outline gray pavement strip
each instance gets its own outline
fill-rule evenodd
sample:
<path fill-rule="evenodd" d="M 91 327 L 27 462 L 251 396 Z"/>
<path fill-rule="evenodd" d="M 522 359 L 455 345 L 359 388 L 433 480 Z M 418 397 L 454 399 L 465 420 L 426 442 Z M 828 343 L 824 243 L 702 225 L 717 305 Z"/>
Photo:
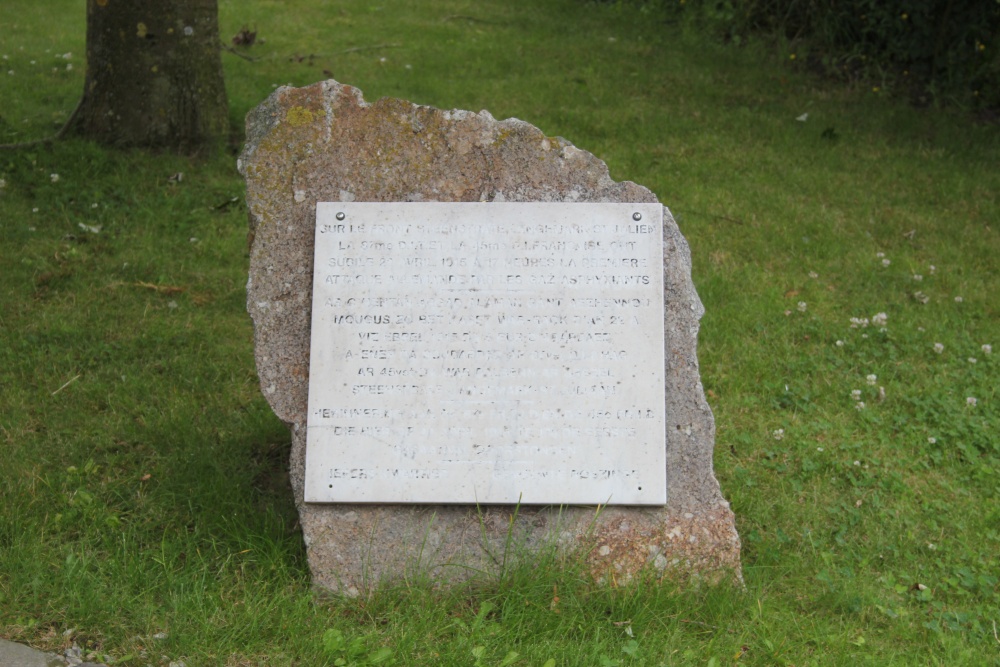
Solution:
<path fill-rule="evenodd" d="M 0 639 L 0 667 L 66 667 L 67 661 L 58 655 L 37 650 L 21 644 Z M 104 667 L 94 663 L 85 662 L 78 663 L 76 667 Z"/>

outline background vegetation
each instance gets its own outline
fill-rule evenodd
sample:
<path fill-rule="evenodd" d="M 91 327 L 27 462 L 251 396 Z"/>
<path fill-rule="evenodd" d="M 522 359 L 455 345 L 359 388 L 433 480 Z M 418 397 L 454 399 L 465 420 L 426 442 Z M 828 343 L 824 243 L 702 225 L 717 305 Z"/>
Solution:
<path fill-rule="evenodd" d="M 688 23 L 704 33 L 739 44 L 751 39 L 762 39 L 813 72 L 843 81 L 859 82 L 887 91 L 893 91 L 919 105 L 935 104 L 989 110 L 993 116 L 1000 107 L 1000 3 L 980 0 L 932 0 L 914 3 L 903 0 L 649 0 L 640 7 L 682 23 Z"/>
<path fill-rule="evenodd" d="M 844 87 L 807 76 L 753 41 L 737 49 L 660 22 L 638 8 L 557 0 L 498 2 L 287 3 L 222 1 L 223 37 L 256 28 L 253 61 L 223 53 L 234 125 L 279 84 L 303 85 L 329 76 L 379 95 L 523 118 L 608 160 L 613 176 L 648 185 L 672 209 L 693 248 L 695 281 L 707 309 L 699 340 L 703 379 L 719 425 L 715 466 L 744 541 L 745 589 L 672 586 L 647 580 L 615 591 L 591 586 L 572 562 L 548 555 L 532 566 L 445 591 L 412 581 L 361 600 L 326 600 L 312 593 L 283 465 L 289 436 L 260 396 L 253 365 L 251 325 L 245 312 L 246 222 L 234 152 L 199 159 L 106 150 L 76 139 L 0 155 L 0 635 L 56 651 L 78 644 L 86 655 L 123 665 L 426 665 L 983 665 L 997 662 L 1000 556 L 1000 450 L 996 361 L 1000 136 L 996 126 L 975 124 L 962 112 L 912 108 L 865 87 Z M 42 137 L 58 127 L 75 105 L 82 86 L 84 23 L 82 2 L 23 3 L 0 17 L 0 143 Z"/>

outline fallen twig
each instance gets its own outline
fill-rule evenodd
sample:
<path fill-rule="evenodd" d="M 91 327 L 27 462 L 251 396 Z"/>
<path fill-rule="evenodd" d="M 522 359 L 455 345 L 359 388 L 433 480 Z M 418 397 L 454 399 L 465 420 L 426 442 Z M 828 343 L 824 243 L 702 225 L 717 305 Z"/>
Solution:
<path fill-rule="evenodd" d="M 387 43 L 385 44 L 381 44 L 369 46 L 355 47 L 343 50 L 333 55 L 351 53 L 369 50 L 374 50 L 382 48 L 400 48 L 402 44 Z M 315 57 L 323 57 L 320 55 L 315 55 Z M 310 57 L 314 57 L 312 54 Z"/>
<path fill-rule="evenodd" d="M 147 288 L 163 294 L 172 294 L 185 292 L 187 288 L 176 286 L 170 286 L 158 285 L 141 281 L 134 283 L 137 286 Z"/>
<path fill-rule="evenodd" d="M 490 21 L 471 16 L 457 14 L 455 15 L 450 15 L 442 18 L 442 22 L 454 20 L 464 20 L 477 23 L 481 23 L 491 25 L 503 25 L 505 23 Z"/>
<path fill-rule="evenodd" d="M 67 387 L 82 376 L 78 374 L 65 383 L 57 389 L 50 394 L 53 396 L 55 395 Z"/>
<path fill-rule="evenodd" d="M 63 138 L 75 120 L 83 104 L 84 98 L 82 95 L 70 116 L 61 128 L 53 135 L 40 139 L 23 142 L 4 144 L 0 144 L 0 150 L 12 150 L 30 147 L 41 144 L 50 143 Z"/>
<path fill-rule="evenodd" d="M 692 624 L 701 626 L 715 630 L 717 630 L 720 628 L 718 626 L 712 625 L 702 622 L 693 620 L 685 619 L 681 619 L 681 622 L 684 623 Z"/>
<path fill-rule="evenodd" d="M 223 42 L 220 41 L 219 46 L 223 49 L 230 53 L 246 60 L 250 62 L 256 62 L 262 59 L 259 57 L 254 57 L 241 53 Z"/>

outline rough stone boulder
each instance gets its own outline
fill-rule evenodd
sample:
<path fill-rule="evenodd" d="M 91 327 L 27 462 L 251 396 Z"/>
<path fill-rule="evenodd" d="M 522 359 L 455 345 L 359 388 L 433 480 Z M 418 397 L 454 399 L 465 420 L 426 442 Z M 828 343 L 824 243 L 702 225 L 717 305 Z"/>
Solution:
<path fill-rule="evenodd" d="M 668 211 L 664 210 L 664 288 L 666 349 L 666 467 L 668 502 L 665 507 L 522 507 L 500 506 L 324 505 L 303 502 L 315 213 L 317 202 L 483 201 L 657 203 L 655 194 L 633 182 L 613 182 L 603 162 L 559 137 L 551 137 L 517 118 L 497 121 L 487 112 L 447 111 L 390 98 L 368 104 L 358 89 L 330 80 L 302 88 L 280 88 L 247 116 L 247 143 L 238 164 L 247 184 L 251 239 L 248 308 L 254 322 L 256 363 L 264 396 L 292 433 L 290 473 L 315 584 L 353 596 L 388 578 L 419 577 L 458 581 L 474 571 L 496 569 L 512 555 L 524 557 L 550 544 L 579 552 L 596 578 L 621 583 L 645 568 L 667 578 L 740 576 L 740 544 L 732 513 L 713 474 L 714 421 L 699 378 L 696 343 L 703 308 L 692 284 L 689 248 Z"/>

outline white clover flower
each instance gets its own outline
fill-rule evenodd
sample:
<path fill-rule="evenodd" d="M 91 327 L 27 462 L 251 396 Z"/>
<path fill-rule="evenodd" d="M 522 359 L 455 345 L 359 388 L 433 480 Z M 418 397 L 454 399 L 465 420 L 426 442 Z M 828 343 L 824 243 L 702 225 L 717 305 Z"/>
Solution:
<path fill-rule="evenodd" d="M 877 382 L 877 376 L 874 374 L 869 374 L 866 376 L 867 384 L 871 386 L 875 386 Z"/>
<path fill-rule="evenodd" d="M 816 448 L 818 452 L 823 452 L 824 450 L 824 448 L 822 447 L 818 447 Z"/>
<path fill-rule="evenodd" d="M 836 346 L 839 347 L 843 347 L 844 345 L 844 341 L 838 339 L 835 343 Z"/>
<path fill-rule="evenodd" d="M 851 396 L 852 400 L 856 401 L 860 401 L 862 395 L 862 391 L 858 389 L 851 391 Z"/>
<path fill-rule="evenodd" d="M 864 410 L 866 406 L 864 402 L 862 401 L 858 401 L 855 406 L 858 411 Z"/>
<path fill-rule="evenodd" d="M 806 312 L 807 308 L 807 303 L 803 301 L 799 301 L 797 305 L 797 310 L 800 312 Z"/>
<path fill-rule="evenodd" d="M 91 206 L 92 209 L 95 209 L 99 207 L 98 203 L 92 203 Z"/>
<path fill-rule="evenodd" d="M 977 359 L 973 357 L 969 357 L 967 361 L 971 364 L 975 364 L 977 363 Z"/>
<path fill-rule="evenodd" d="M 935 343 L 933 348 L 935 352 L 939 354 L 943 353 L 944 349 L 944 345 L 940 343 Z"/>
<path fill-rule="evenodd" d="M 957 303 L 962 303 L 963 301 L 963 297 L 959 296 L 955 296 L 954 301 Z"/>
<path fill-rule="evenodd" d="M 881 312 L 874 315 L 871 319 L 871 323 L 875 326 L 884 327 L 887 323 L 887 315 L 885 312 Z"/>
<path fill-rule="evenodd" d="M 815 279 L 819 277 L 817 273 L 814 271 L 810 271 L 808 275 L 810 278 Z"/>
<path fill-rule="evenodd" d="M 792 311 L 790 310 L 785 310 L 784 313 L 785 316 L 787 316 L 791 315 Z"/>
<path fill-rule="evenodd" d="M 2 178 L 0 178 L 0 189 L 2 189 L 6 188 L 7 184 L 6 180 Z"/>
<path fill-rule="evenodd" d="M 935 437 L 932 436 L 927 439 L 929 444 L 936 444 L 937 441 Z"/>
<path fill-rule="evenodd" d="M 918 274 L 914 274 L 913 276 L 913 280 L 916 281 L 922 281 L 923 277 L 922 275 Z"/>
<path fill-rule="evenodd" d="M 892 261 L 886 258 L 883 258 L 881 263 L 883 267 L 889 267 Z"/>
<path fill-rule="evenodd" d="M 920 326 L 918 326 L 917 329 L 920 332 L 925 332 L 925 331 L 924 327 Z"/>
<path fill-rule="evenodd" d="M 58 182 L 60 179 L 60 177 L 58 173 L 51 173 L 50 176 L 50 180 L 53 184 L 54 183 Z"/>
<path fill-rule="evenodd" d="M 877 252 L 876 254 L 876 258 L 883 258 L 885 257 L 885 253 L 883 252 Z"/>
<path fill-rule="evenodd" d="M 35 207 L 31 209 L 33 213 L 37 213 L 39 212 L 39 208 L 38 207 Z"/>
<path fill-rule="evenodd" d="M 981 347 L 982 352 L 987 355 L 990 355 L 992 352 L 992 346 L 989 344 L 983 344 Z"/>
<path fill-rule="evenodd" d="M 66 60 L 70 60 L 72 57 L 72 53 L 70 52 L 69 52 L 62 54 L 62 56 L 61 57 Z"/>
<path fill-rule="evenodd" d="M 978 399 L 974 397 L 967 397 L 966 401 L 968 406 L 973 407 L 974 407 L 978 404 Z"/>
<path fill-rule="evenodd" d="M 868 334 L 862 334 L 862 336 L 860 336 L 864 339 L 868 339 L 869 338 Z"/>
<path fill-rule="evenodd" d="M 68 71 L 72 71 L 73 69 L 73 64 L 71 63 L 67 63 L 65 67 L 65 70 Z"/>
<path fill-rule="evenodd" d="M 930 265 L 929 268 L 929 273 L 931 274 L 935 274 L 936 270 L 936 266 L 932 265 Z"/>
<path fill-rule="evenodd" d="M 774 439 L 777 440 L 781 440 L 784 436 L 784 429 L 780 428 L 775 430 L 774 430 L 772 434 Z"/>
<path fill-rule="evenodd" d="M 854 466 L 859 466 L 861 465 L 859 460 L 855 460 L 853 463 Z"/>
<path fill-rule="evenodd" d="M 854 317 L 850 318 L 851 328 L 866 328 L 869 324 L 869 320 L 866 318 L 859 318 Z"/>

